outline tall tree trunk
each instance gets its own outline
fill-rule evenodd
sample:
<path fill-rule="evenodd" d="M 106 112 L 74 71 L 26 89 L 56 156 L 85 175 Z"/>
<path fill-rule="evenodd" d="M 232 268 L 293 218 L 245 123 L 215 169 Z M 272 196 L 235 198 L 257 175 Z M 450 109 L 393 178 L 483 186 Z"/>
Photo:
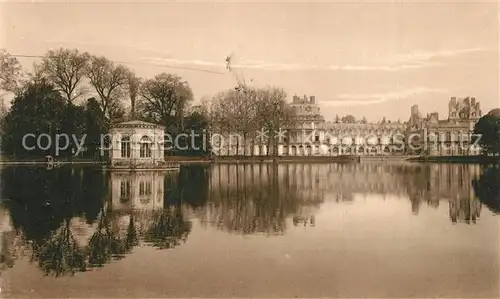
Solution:
<path fill-rule="evenodd" d="M 135 95 L 131 95 L 131 107 L 130 116 L 131 120 L 134 120 L 135 118 L 135 109 L 136 99 Z"/>
<path fill-rule="evenodd" d="M 243 142 L 244 146 L 243 153 L 244 156 L 247 156 L 247 135 L 246 131 L 243 135 Z"/>
<path fill-rule="evenodd" d="M 272 138 L 270 137 L 268 137 L 266 152 L 267 152 L 266 155 L 269 156 L 270 154 L 270 152 L 272 144 Z"/>
<path fill-rule="evenodd" d="M 240 150 L 240 139 L 238 134 L 236 144 L 236 156 L 239 156 Z"/>

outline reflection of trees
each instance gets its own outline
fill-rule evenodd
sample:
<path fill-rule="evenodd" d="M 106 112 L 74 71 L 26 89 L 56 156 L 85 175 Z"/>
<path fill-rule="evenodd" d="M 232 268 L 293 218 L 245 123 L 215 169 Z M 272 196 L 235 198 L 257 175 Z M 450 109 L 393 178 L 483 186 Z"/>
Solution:
<path fill-rule="evenodd" d="M 192 225 L 190 221 L 185 220 L 180 206 L 177 206 L 170 209 L 165 209 L 153 212 L 150 223 L 147 228 L 144 234 L 144 241 L 150 243 L 151 245 L 160 249 L 164 249 L 173 248 L 181 244 L 181 241 L 185 243 L 189 234 L 190 234 Z"/>
<path fill-rule="evenodd" d="M 8 167 L 1 170 L 2 197 L 10 199 L 6 204 L 11 216 L 14 228 L 23 231 L 26 238 L 37 242 L 49 237 L 50 232 L 57 230 L 66 219 L 70 219 L 75 216 L 84 216 L 90 221 L 96 218 L 103 199 L 106 194 L 106 178 L 101 171 L 88 169 L 84 171 L 79 169 L 63 168 L 55 170 L 48 170 L 44 168 L 20 167 Z"/>
<path fill-rule="evenodd" d="M 41 242 L 33 244 L 33 254 L 32 259 L 38 261 L 39 267 L 47 274 L 53 274 L 57 276 L 68 274 L 74 274 L 75 272 L 85 270 L 85 253 L 78 245 L 70 229 L 69 220 L 66 219 L 60 227 Z"/>
<path fill-rule="evenodd" d="M 245 234 L 259 233 L 272 234 L 282 234 L 286 228 L 286 219 L 291 216 L 300 213 L 303 206 L 317 204 L 321 202 L 323 198 L 313 191 L 312 185 L 308 188 L 301 188 L 294 173 L 290 172 L 289 165 L 263 164 L 255 165 L 220 165 L 214 166 L 212 174 L 209 195 L 209 202 L 202 216 L 202 220 L 227 231 Z M 310 179 L 302 177 L 298 180 Z"/>
<path fill-rule="evenodd" d="M 178 191 L 178 196 L 182 198 L 182 203 L 187 204 L 193 207 L 200 207 L 206 204 L 208 190 L 209 184 L 210 173 L 210 169 L 204 165 L 192 165 L 188 167 L 182 167 L 178 176 L 179 180 L 178 184 L 175 186 Z"/>
<path fill-rule="evenodd" d="M 492 166 L 484 167 L 479 177 L 472 180 L 472 185 L 476 194 L 481 202 L 485 204 L 492 212 L 496 213 L 500 213 L 500 165 L 494 165 Z"/>
<path fill-rule="evenodd" d="M 87 271 L 123 257 L 142 242 L 160 249 L 172 248 L 185 242 L 193 226 L 186 216 L 189 211 L 181 208 L 187 205 L 192 206 L 195 213 L 207 212 L 208 218 L 228 231 L 243 233 L 263 233 L 272 234 L 283 233 L 286 228 L 286 219 L 295 217 L 295 225 L 304 223 L 313 224 L 310 208 L 322 203 L 322 189 L 317 187 L 317 179 L 314 175 L 305 177 L 298 171 L 294 172 L 284 165 L 235 166 L 236 171 L 228 176 L 203 167 L 183 168 L 179 176 L 169 175 L 165 177 L 165 207 L 151 211 L 129 209 L 113 210 L 113 205 L 106 203 L 109 195 L 109 175 L 100 170 L 63 168 L 50 170 L 39 168 L 8 168 L 1 171 L 2 195 L 10 199 L 7 205 L 13 227 L 2 250 L 1 261 L 5 267 L 13 266 L 17 255 L 6 251 L 16 247 L 26 246 L 33 260 L 46 275 L 71 275 L 79 271 Z M 80 224 L 74 227 L 74 219 Z"/>
<path fill-rule="evenodd" d="M 125 210 L 113 210 L 112 205 L 107 203 L 109 192 L 109 176 L 99 170 L 62 168 L 49 171 L 41 168 L 12 168 L 3 170 L 1 174 L 2 194 L 11 199 L 6 205 L 12 221 L 13 230 L 2 234 L 2 249 L 0 260 L 2 268 L 12 267 L 20 255 L 15 253 L 16 248 L 27 247 L 32 259 L 46 275 L 72 275 L 79 271 L 87 271 L 95 267 L 100 267 L 114 260 L 121 259 L 142 241 L 149 245 L 161 248 L 171 248 L 186 240 L 191 230 L 191 222 L 185 219 L 179 207 L 149 211 Z M 198 171 L 190 170 L 183 179 L 185 186 L 180 188 L 179 179 L 174 176 L 169 177 L 168 187 L 176 202 L 182 202 L 185 194 L 189 194 L 189 176 L 196 175 L 196 182 L 206 181 L 206 175 L 200 175 Z M 90 225 L 90 232 L 87 237 L 81 235 L 79 228 L 71 225 L 74 218 L 84 220 Z M 203 202 L 194 197 L 194 201 Z M 82 229 L 85 224 L 80 222 Z M 191 190 L 191 196 L 196 195 Z"/>
<path fill-rule="evenodd" d="M 87 247 L 88 247 L 88 262 L 91 267 L 100 267 L 109 262 L 113 258 L 118 259 L 124 257 L 125 253 L 132 249 L 134 244 L 133 240 L 128 240 L 129 235 L 133 237 L 135 236 L 135 232 L 130 231 L 134 230 L 133 219 L 131 216 L 126 239 L 121 239 L 117 230 L 112 228 L 111 209 L 102 209 L 101 217 L 98 220 L 97 229 L 91 237 Z"/>

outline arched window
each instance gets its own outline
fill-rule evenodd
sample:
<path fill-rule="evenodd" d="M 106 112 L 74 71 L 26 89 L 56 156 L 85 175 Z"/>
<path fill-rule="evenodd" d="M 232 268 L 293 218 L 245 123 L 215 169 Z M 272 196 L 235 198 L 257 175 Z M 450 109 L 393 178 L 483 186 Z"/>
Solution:
<path fill-rule="evenodd" d="M 150 158 L 151 156 L 151 152 L 152 144 L 151 140 L 147 136 L 143 136 L 140 140 L 140 157 L 143 158 Z"/>
<path fill-rule="evenodd" d="M 130 137 L 128 136 L 123 136 L 121 139 L 121 157 L 124 158 L 130 158 L 130 152 L 131 154 L 130 147 Z"/>

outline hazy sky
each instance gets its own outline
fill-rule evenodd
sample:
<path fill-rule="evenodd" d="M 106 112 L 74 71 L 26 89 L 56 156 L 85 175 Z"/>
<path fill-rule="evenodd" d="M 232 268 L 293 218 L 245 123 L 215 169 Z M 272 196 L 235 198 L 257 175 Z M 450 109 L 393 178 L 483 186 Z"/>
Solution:
<path fill-rule="evenodd" d="M 49 3 L 0 3 L 0 48 L 6 48 L 11 54 L 41 55 L 51 48 L 65 47 L 76 48 L 96 54 L 104 55 L 113 60 L 127 62 L 140 76 L 151 77 L 160 72 L 175 72 L 189 82 L 197 99 L 234 86 L 237 78 L 224 68 L 224 58 L 232 53 L 234 66 L 240 76 L 256 85 L 274 85 L 284 88 L 289 95 L 315 95 L 321 106 L 323 115 L 328 119 L 348 113 L 376 121 L 386 115 L 391 119 L 408 119 L 411 104 L 418 104 L 423 114 L 438 111 L 441 117 L 446 117 L 448 99 L 452 96 L 475 96 L 481 103 L 484 112 L 499 105 L 498 7 L 495 2 L 475 3 L 452 2 L 444 3 L 363 3 L 358 1 L 353 3 L 258 3 Z M 32 64 L 31 59 L 19 59 L 27 68 Z"/>

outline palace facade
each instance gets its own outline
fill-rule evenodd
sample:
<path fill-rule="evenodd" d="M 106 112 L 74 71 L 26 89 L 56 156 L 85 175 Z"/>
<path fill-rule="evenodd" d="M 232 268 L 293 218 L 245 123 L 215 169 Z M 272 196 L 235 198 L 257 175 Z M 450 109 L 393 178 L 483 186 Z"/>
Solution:
<path fill-rule="evenodd" d="M 408 122 L 400 122 L 382 121 L 377 123 L 362 121 L 346 120 L 326 121 L 322 115 L 315 96 L 306 96 L 301 97 L 294 95 L 290 105 L 294 112 L 293 128 L 287 130 L 277 146 L 277 155 L 282 156 L 331 156 L 348 155 L 371 156 L 398 155 L 417 155 L 440 156 L 475 155 L 480 154 L 480 148 L 472 145 L 472 134 L 475 124 L 481 116 L 480 104 L 473 97 L 459 98 L 453 97 L 449 100 L 448 118 L 440 121 L 438 113 L 431 113 L 422 118 L 417 105 L 411 106 L 411 113 Z M 243 155 L 265 156 L 273 153 L 266 148 L 268 143 L 265 139 L 247 146 L 246 150 L 242 149 L 243 143 L 239 146 L 235 141 L 224 147 L 214 142 L 214 154 L 224 156 Z"/>
<path fill-rule="evenodd" d="M 294 95 L 291 105 L 295 112 L 295 128 L 290 130 L 288 143 L 284 145 L 283 154 L 293 156 L 311 156 L 324 155 L 328 156 L 347 155 L 373 155 L 404 154 L 404 136 L 406 125 L 400 122 L 384 122 L 378 123 L 356 122 L 352 123 L 332 122 L 326 122 L 320 113 L 320 109 L 315 100 L 314 96 L 309 97 L 305 96 L 302 98 Z"/>
<path fill-rule="evenodd" d="M 474 125 L 482 115 L 480 104 L 475 98 L 471 97 L 459 98 L 453 97 L 449 99 L 448 108 L 448 118 L 441 120 L 437 112 L 431 113 L 424 117 L 421 116 L 417 105 L 412 106 L 407 128 L 408 144 L 408 154 L 414 154 L 432 156 L 452 156 L 479 155 L 481 150 L 479 146 L 473 144 L 473 135 Z"/>

